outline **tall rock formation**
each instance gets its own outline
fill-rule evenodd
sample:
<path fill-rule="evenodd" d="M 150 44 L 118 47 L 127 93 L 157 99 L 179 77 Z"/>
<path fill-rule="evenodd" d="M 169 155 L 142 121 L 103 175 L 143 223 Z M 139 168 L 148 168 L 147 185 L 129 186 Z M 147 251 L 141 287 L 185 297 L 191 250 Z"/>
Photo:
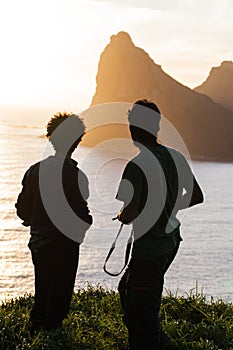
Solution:
<path fill-rule="evenodd" d="M 220 103 L 227 108 L 233 111 L 233 61 L 223 61 L 219 67 L 212 68 L 206 81 L 201 85 L 195 88 L 194 90 L 210 97 L 216 102 Z"/>
<path fill-rule="evenodd" d="M 200 159 L 220 161 L 233 161 L 233 113 L 214 101 L 210 98 L 204 95 L 192 90 L 176 81 L 162 70 L 161 66 L 155 63 L 144 50 L 135 46 L 128 33 L 122 32 L 112 36 L 110 42 L 106 47 L 101 55 L 98 68 L 96 92 L 92 100 L 91 106 L 112 102 L 133 102 L 140 98 L 145 98 L 153 100 L 159 107 L 163 115 L 173 124 L 180 134 L 188 148 L 193 159 Z"/>

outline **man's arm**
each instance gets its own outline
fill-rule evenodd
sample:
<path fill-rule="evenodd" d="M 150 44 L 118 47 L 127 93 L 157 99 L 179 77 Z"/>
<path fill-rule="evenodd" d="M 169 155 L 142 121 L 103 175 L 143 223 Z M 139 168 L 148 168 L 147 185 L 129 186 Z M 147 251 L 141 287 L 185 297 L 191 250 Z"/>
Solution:
<path fill-rule="evenodd" d="M 179 210 L 185 209 L 201 203 L 204 201 L 204 196 L 202 191 L 195 177 L 193 175 L 193 184 L 192 188 L 188 187 L 184 187 L 184 188 L 186 192 L 181 198 L 179 206 Z"/>
<path fill-rule="evenodd" d="M 90 226 L 91 226 L 93 221 L 88 205 L 87 200 L 89 196 L 89 185 L 88 180 L 85 174 L 79 169 L 69 164 L 69 165 L 63 175 L 63 180 L 64 190 L 69 204 L 72 209 L 80 219 Z"/>
<path fill-rule="evenodd" d="M 27 179 L 28 175 L 28 171 L 27 171 L 24 176 L 22 182 L 22 190 L 19 194 L 17 200 L 15 204 L 17 216 L 21 218 L 23 221 L 22 225 L 26 226 L 30 226 L 30 224 L 32 213 L 32 205 L 30 189 L 28 183 Z"/>

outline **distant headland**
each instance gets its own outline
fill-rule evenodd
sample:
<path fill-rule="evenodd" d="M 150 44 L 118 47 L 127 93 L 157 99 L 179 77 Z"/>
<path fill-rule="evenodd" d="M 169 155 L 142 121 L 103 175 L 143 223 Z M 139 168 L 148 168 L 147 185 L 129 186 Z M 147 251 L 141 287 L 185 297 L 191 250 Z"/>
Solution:
<path fill-rule="evenodd" d="M 219 103 L 233 112 L 233 61 L 223 61 L 219 67 L 213 67 L 210 72 L 208 77 L 204 83 L 194 89 L 196 91 L 211 97 L 214 101 Z"/>
<path fill-rule="evenodd" d="M 219 87 L 219 94 L 207 89 L 208 85 L 207 83 L 193 90 L 183 85 L 164 72 L 160 65 L 156 64 L 144 50 L 135 46 L 129 34 L 125 32 L 121 32 L 111 36 L 110 41 L 100 56 L 96 81 L 96 90 L 91 103 L 91 107 L 101 104 L 113 102 L 127 102 L 131 103 L 141 98 L 145 98 L 153 100 L 159 107 L 162 113 L 175 127 L 182 137 L 187 147 L 192 158 L 197 159 L 215 161 L 233 161 L 233 107 L 231 110 L 232 96 L 232 79 L 227 71 L 233 72 L 233 62 L 223 62 L 221 68 L 224 74 L 215 74 L 215 77 L 211 78 L 213 81 L 218 75 L 219 81 L 213 84 L 218 92 L 217 84 Z M 107 128 L 104 134 L 103 139 L 108 138 Z M 126 131 L 121 127 L 124 138 Z M 230 86 L 230 92 L 223 86 Z M 90 139 L 95 136 L 95 132 L 92 132 Z M 223 96 L 228 96 L 224 100 Z"/>

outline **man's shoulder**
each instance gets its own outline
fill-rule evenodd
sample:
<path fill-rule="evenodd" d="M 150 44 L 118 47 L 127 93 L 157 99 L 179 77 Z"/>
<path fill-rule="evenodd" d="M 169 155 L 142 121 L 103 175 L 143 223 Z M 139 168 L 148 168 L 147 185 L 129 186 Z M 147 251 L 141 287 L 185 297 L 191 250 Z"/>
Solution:
<path fill-rule="evenodd" d="M 85 184 L 85 185 L 89 183 L 88 178 L 84 171 L 80 169 L 78 162 L 72 158 L 67 158 L 65 161 L 63 171 L 64 175 L 65 173 L 71 180 L 71 176 L 75 182 L 76 181 L 78 177 L 78 181 L 81 185 Z"/>
<path fill-rule="evenodd" d="M 167 152 L 169 152 L 170 158 L 173 161 L 165 161 L 169 170 L 169 171 L 173 172 L 173 171 L 175 168 L 177 173 L 178 171 L 179 176 L 185 176 L 189 178 L 192 176 L 192 170 L 190 162 L 183 153 L 173 148 L 165 146 L 162 146 L 166 148 Z"/>
<path fill-rule="evenodd" d="M 179 160 L 183 162 L 183 161 L 187 161 L 186 158 L 182 152 L 174 148 L 164 145 L 159 145 L 159 147 L 163 152 L 164 150 L 164 154 L 168 154 L 175 160 Z"/>
<path fill-rule="evenodd" d="M 87 178 L 87 176 L 84 171 L 80 169 L 78 162 L 72 158 L 69 158 L 69 164 L 71 168 L 73 168 L 74 171 L 78 173 L 78 175 L 84 178 Z"/>
<path fill-rule="evenodd" d="M 39 170 L 40 165 L 42 161 L 43 160 L 39 161 L 33 164 L 29 167 L 25 173 L 25 174 L 29 174 L 34 173 L 34 172 Z"/>
<path fill-rule="evenodd" d="M 45 158 L 40 160 L 33 164 L 26 170 L 25 175 L 26 176 L 30 176 L 34 174 L 39 172 L 40 171 L 40 167 L 42 166 L 46 167 L 53 163 L 54 156 L 49 156 Z"/>
<path fill-rule="evenodd" d="M 141 158 L 143 158 L 143 157 L 140 152 L 139 154 L 134 157 L 127 162 L 125 167 L 125 171 L 132 171 L 137 170 L 141 167 L 139 166 Z"/>

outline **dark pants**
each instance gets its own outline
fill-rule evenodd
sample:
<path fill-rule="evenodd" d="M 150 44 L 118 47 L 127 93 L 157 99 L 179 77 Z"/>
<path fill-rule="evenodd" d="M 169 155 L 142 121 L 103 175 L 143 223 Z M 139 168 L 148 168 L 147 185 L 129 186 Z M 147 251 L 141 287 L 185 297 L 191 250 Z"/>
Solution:
<path fill-rule="evenodd" d="M 159 313 L 164 281 L 164 275 L 175 257 L 178 250 L 178 245 L 176 248 L 167 254 L 159 257 L 150 261 L 137 260 L 132 257 L 128 268 L 120 281 L 118 289 L 120 294 L 121 304 L 123 309 L 124 315 L 123 319 L 128 329 L 128 334 L 130 349 L 133 350 L 158 350 L 172 347 L 170 340 L 162 330 L 160 324 Z"/>
<path fill-rule="evenodd" d="M 46 330 L 56 329 L 67 315 L 69 308 L 75 281 L 78 264 L 79 254 L 79 244 L 73 242 L 67 239 L 67 240 L 50 243 L 37 249 L 31 249 L 32 259 L 34 265 L 35 277 L 35 302 L 30 317 L 31 321 L 34 326 L 41 326 Z"/>

